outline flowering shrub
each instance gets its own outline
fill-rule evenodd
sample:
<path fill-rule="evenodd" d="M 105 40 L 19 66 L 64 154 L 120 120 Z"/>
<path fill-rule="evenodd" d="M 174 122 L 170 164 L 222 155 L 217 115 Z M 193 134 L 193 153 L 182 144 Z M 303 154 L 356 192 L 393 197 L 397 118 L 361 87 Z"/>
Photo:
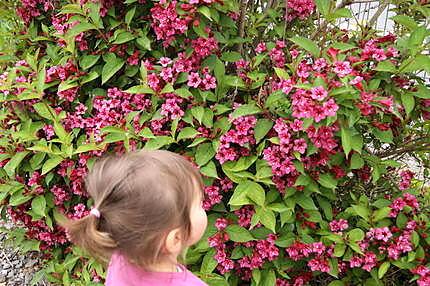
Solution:
<path fill-rule="evenodd" d="M 425 41 L 429 33 L 421 16 L 430 10 L 426 3 L 413 4 L 406 1 L 394 9 L 400 13 L 394 19 L 404 32 L 380 36 L 374 30 L 344 31 L 332 25 L 337 18 L 351 16 L 347 7 L 332 7 L 331 1 L 286 1 L 287 7 L 278 7 L 271 1 L 260 7 L 245 2 L 210 0 L 172 1 L 126 0 L 83 1 L 79 3 L 27 0 L 22 2 L 17 12 L 27 26 L 19 37 L 27 42 L 20 60 L 11 64 L 0 76 L 1 113 L 0 158 L 0 200 L 6 213 L 21 227 L 8 234 L 24 249 L 41 251 L 47 259 L 47 266 L 34 280 L 44 276 L 51 282 L 67 285 L 100 285 L 105 274 L 103 267 L 68 241 L 64 231 L 57 223 L 59 217 L 80 218 L 89 214 L 90 202 L 82 180 L 97 158 L 108 152 L 123 153 L 131 150 L 164 148 L 182 154 L 199 167 L 206 184 L 204 206 L 209 215 L 209 226 L 203 239 L 188 251 L 186 262 L 192 270 L 210 285 L 301 285 L 319 283 L 332 286 L 358 284 L 374 285 L 397 284 L 410 280 L 422 285 L 430 285 L 428 187 L 400 162 L 403 155 L 412 153 L 421 164 L 429 164 L 430 89 L 418 72 L 430 70 L 430 58 L 422 52 L 429 46 Z M 412 17 L 400 14 L 411 9 L 415 11 Z M 325 24 L 317 25 L 315 19 L 321 16 Z"/>

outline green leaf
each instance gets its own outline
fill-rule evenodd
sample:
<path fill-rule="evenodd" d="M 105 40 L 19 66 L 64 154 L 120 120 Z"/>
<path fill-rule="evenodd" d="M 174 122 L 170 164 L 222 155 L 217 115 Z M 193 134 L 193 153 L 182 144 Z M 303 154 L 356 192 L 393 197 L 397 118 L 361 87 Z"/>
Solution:
<path fill-rule="evenodd" d="M 340 280 L 336 280 L 331 282 L 327 285 L 330 286 L 345 286 L 344 282 L 343 282 Z"/>
<path fill-rule="evenodd" d="M 308 210 L 317 210 L 317 208 L 311 197 L 307 196 L 302 192 L 298 192 L 296 195 L 296 203 L 300 205 L 303 209 Z"/>
<path fill-rule="evenodd" d="M 211 249 L 207 252 L 203 258 L 203 259 L 200 270 L 201 273 L 207 273 L 205 274 L 212 273 L 218 264 L 218 263 L 214 258 L 216 251 L 213 247 L 212 249 Z"/>
<path fill-rule="evenodd" d="M 382 263 L 378 270 L 378 278 L 381 279 L 382 279 L 384 275 L 385 275 L 388 270 L 390 266 L 390 262 L 389 261 L 385 261 L 387 262 Z"/>
<path fill-rule="evenodd" d="M 175 91 L 173 85 L 171 83 L 167 83 L 160 92 L 160 94 L 171 93 L 173 93 Z"/>
<path fill-rule="evenodd" d="M 72 38 L 76 36 L 82 32 L 85 32 L 94 29 L 96 29 L 96 26 L 87 22 L 80 22 L 67 31 L 66 36 Z"/>
<path fill-rule="evenodd" d="M 320 12 L 326 19 L 329 14 L 330 10 L 330 0 L 315 0 L 315 3 L 319 12 Z"/>
<path fill-rule="evenodd" d="M 102 84 L 106 83 L 111 77 L 121 69 L 125 62 L 123 59 L 119 58 L 117 58 L 113 53 L 113 57 L 109 57 L 108 62 L 103 66 L 102 73 Z"/>
<path fill-rule="evenodd" d="M 353 208 L 356 214 L 363 218 L 367 221 L 369 220 L 369 209 L 363 206 L 359 205 L 352 205 Z"/>
<path fill-rule="evenodd" d="M 15 173 L 16 168 L 19 166 L 22 161 L 30 152 L 28 151 L 22 151 L 24 152 L 19 152 L 15 154 L 3 168 L 3 169 L 9 177 L 12 177 Z"/>
<path fill-rule="evenodd" d="M 236 52 L 224 52 L 221 57 L 222 60 L 224 61 L 231 62 L 235 62 L 241 59 L 242 59 L 242 57 L 240 53 Z"/>
<path fill-rule="evenodd" d="M 276 276 L 274 270 L 267 270 L 269 271 L 265 271 L 265 272 L 262 276 L 262 280 L 260 284 L 257 285 L 262 286 L 275 286 L 276 284 Z"/>
<path fill-rule="evenodd" d="M 209 161 L 209 163 L 204 166 L 200 168 L 200 172 L 204 175 L 209 177 L 218 178 L 218 176 L 215 163 L 213 161 Z"/>
<path fill-rule="evenodd" d="M 206 17 L 211 21 L 212 21 L 210 9 L 206 6 L 200 6 L 198 9 L 198 11 Z"/>
<path fill-rule="evenodd" d="M 391 19 L 400 24 L 406 27 L 411 31 L 413 31 L 418 28 L 418 26 L 414 19 L 409 16 L 405 15 L 397 15 L 390 18 Z"/>
<path fill-rule="evenodd" d="M 43 217 L 45 216 L 46 202 L 45 197 L 41 195 L 36 197 L 32 200 L 31 207 L 32 211 L 38 215 Z"/>
<path fill-rule="evenodd" d="M 125 90 L 125 92 L 133 94 L 154 94 L 154 92 L 151 88 L 146 85 L 137 85 L 139 86 L 135 86 L 128 88 L 130 89 Z"/>
<path fill-rule="evenodd" d="M 253 215 L 256 215 L 261 223 L 267 228 L 269 229 L 274 233 L 276 233 L 275 227 L 276 225 L 276 219 L 275 215 L 273 211 L 266 208 L 260 207 L 255 207 L 255 209 L 256 213 Z"/>
<path fill-rule="evenodd" d="M 376 210 L 373 215 L 373 221 L 375 221 L 376 222 L 388 217 L 391 212 L 391 208 L 387 207 L 383 207 L 383 208 Z"/>
<path fill-rule="evenodd" d="M 356 242 L 356 241 L 360 241 L 364 238 L 365 234 L 361 229 L 356 228 L 348 232 L 348 236 L 350 240 Z"/>
<path fill-rule="evenodd" d="M 175 89 L 175 94 L 176 94 L 183 98 L 188 98 L 193 97 L 193 94 L 186 88 Z"/>
<path fill-rule="evenodd" d="M 129 32 L 123 32 L 118 35 L 113 43 L 110 44 L 116 44 L 118 45 L 123 44 L 127 42 L 131 41 L 135 39 L 135 36 Z"/>
<path fill-rule="evenodd" d="M 408 47 L 411 48 L 421 46 L 422 42 L 423 43 L 426 33 L 426 28 L 423 26 L 421 26 L 413 30 L 408 40 Z"/>
<path fill-rule="evenodd" d="M 260 206 L 264 205 L 265 199 L 265 191 L 258 183 L 247 180 L 247 181 L 238 184 L 235 189 L 231 198 L 230 199 L 229 204 L 233 206 L 239 206 L 247 204 L 251 204 L 253 202 Z"/>
<path fill-rule="evenodd" d="M 54 120 L 55 116 L 55 114 L 52 114 L 50 108 L 46 103 L 42 102 L 39 102 L 33 105 L 32 106 L 39 115 L 44 118 L 50 120 Z"/>
<path fill-rule="evenodd" d="M 229 236 L 230 240 L 234 241 L 235 242 L 246 242 L 250 241 L 255 240 L 255 239 L 249 231 L 243 227 L 234 224 L 232 225 L 227 226 L 226 231 Z"/>
<path fill-rule="evenodd" d="M 290 77 L 286 70 L 284 69 L 275 67 L 274 69 L 277 76 L 282 79 L 289 79 Z"/>
<path fill-rule="evenodd" d="M 213 147 L 212 143 L 205 143 L 198 146 L 197 149 L 195 156 L 195 160 L 198 165 L 201 166 L 205 165 L 208 162 L 215 156 L 216 152 Z"/>
<path fill-rule="evenodd" d="M 245 104 L 238 107 L 232 114 L 232 118 L 237 118 L 243 116 L 256 114 L 261 112 L 261 109 L 254 104 L 252 103 L 248 104 Z"/>
<path fill-rule="evenodd" d="M 96 64 L 100 57 L 100 55 L 84 55 L 81 59 L 80 57 L 79 63 L 82 69 L 85 70 L 89 69 L 91 67 Z"/>
<path fill-rule="evenodd" d="M 136 40 L 137 44 L 141 46 L 143 49 L 148 50 L 150 51 L 151 49 L 151 42 L 148 37 L 144 36 L 142 37 L 141 37 Z"/>
<path fill-rule="evenodd" d="M 377 67 L 375 69 L 376 71 L 380 71 L 387 72 L 396 73 L 396 68 L 392 62 L 388 60 L 387 61 L 383 61 L 378 63 Z"/>
<path fill-rule="evenodd" d="M 96 150 L 100 150 L 103 148 L 98 146 L 94 143 L 87 143 L 89 144 L 79 145 L 78 147 L 73 153 L 73 154 L 77 154 L 84 153 L 90 151 Z"/>
<path fill-rule="evenodd" d="M 158 137 L 148 140 L 144 147 L 144 149 L 151 150 L 155 150 L 159 149 L 164 146 L 170 144 L 174 142 L 174 139 L 168 136 L 158 136 Z"/>
<path fill-rule="evenodd" d="M 63 157 L 57 155 L 53 155 L 51 158 L 46 161 L 45 162 L 42 168 L 42 172 L 41 175 L 43 175 L 47 173 L 54 168 L 60 164 L 64 159 Z"/>
<path fill-rule="evenodd" d="M 391 130 L 384 131 L 378 130 L 380 129 L 375 128 L 372 133 L 383 143 L 393 143 L 393 134 Z"/>
<path fill-rule="evenodd" d="M 321 174 L 319 177 L 318 182 L 323 186 L 330 189 L 335 189 L 337 185 L 337 182 L 330 174 L 326 173 L 325 174 Z"/>
<path fill-rule="evenodd" d="M 352 148 L 351 143 L 352 134 L 350 129 L 349 128 L 341 127 L 341 134 L 342 146 L 344 150 L 346 158 L 350 152 Z"/>
<path fill-rule="evenodd" d="M 26 202 L 30 200 L 31 200 L 32 196 L 30 195 L 24 195 L 22 194 L 22 190 L 16 192 L 10 197 L 9 201 L 9 205 L 12 206 L 18 206 L 25 203 Z"/>
<path fill-rule="evenodd" d="M 424 70 L 429 73 L 430 73 L 430 57 L 427 55 L 418 55 L 414 58 L 412 58 L 409 62 L 408 60 L 404 61 L 399 69 L 399 71 L 403 72 L 404 73 L 412 72 Z"/>
<path fill-rule="evenodd" d="M 196 106 L 192 108 L 191 111 L 192 114 L 197 121 L 201 124 L 205 111 L 203 107 L 201 106 Z"/>
<path fill-rule="evenodd" d="M 223 168 L 229 171 L 237 172 L 246 170 L 257 160 L 257 156 L 245 156 L 238 159 L 240 160 L 237 161 L 229 161 L 223 164 Z"/>
<path fill-rule="evenodd" d="M 361 135 L 359 134 L 357 134 L 352 137 L 351 145 L 352 149 L 356 151 L 361 154 L 363 146 L 363 139 Z"/>
<path fill-rule="evenodd" d="M 352 14 L 350 9 L 346 8 L 341 8 L 337 9 L 330 15 L 329 16 L 330 19 L 345 18 L 352 18 Z"/>
<path fill-rule="evenodd" d="M 269 132 L 273 125 L 274 124 L 272 120 L 266 119 L 259 119 L 256 124 L 255 128 L 254 129 L 254 136 L 256 140 L 256 144 L 258 144 L 266 135 Z"/>
<path fill-rule="evenodd" d="M 178 135 L 177 140 L 178 141 L 185 139 L 195 138 L 197 134 L 199 134 L 200 133 L 193 128 L 191 127 L 186 127 L 182 129 Z"/>
<path fill-rule="evenodd" d="M 320 52 L 320 50 L 316 44 L 316 43 L 311 40 L 304 37 L 297 36 L 290 39 L 290 40 L 301 47 L 309 52 L 314 56 L 319 56 Z"/>
<path fill-rule="evenodd" d="M 344 254 L 346 249 L 346 245 L 343 243 L 336 243 L 334 249 L 334 253 L 333 253 L 335 257 L 342 257 Z"/>
<path fill-rule="evenodd" d="M 415 106 L 415 101 L 413 95 L 406 93 L 402 93 L 401 96 L 402 103 L 405 108 L 405 110 L 408 116 L 411 113 Z"/>
<path fill-rule="evenodd" d="M 358 153 L 354 153 L 351 158 L 351 163 L 350 168 L 353 169 L 359 169 L 363 167 L 364 165 L 364 161 Z"/>
<path fill-rule="evenodd" d="M 136 10 L 136 6 L 134 6 L 134 7 L 127 11 L 125 18 L 125 23 L 129 26 L 135 14 Z"/>

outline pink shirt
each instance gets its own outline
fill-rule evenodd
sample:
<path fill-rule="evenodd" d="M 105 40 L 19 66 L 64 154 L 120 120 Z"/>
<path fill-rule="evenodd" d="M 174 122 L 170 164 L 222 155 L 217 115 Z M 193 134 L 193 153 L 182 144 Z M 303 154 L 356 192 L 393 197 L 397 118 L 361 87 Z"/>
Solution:
<path fill-rule="evenodd" d="M 153 286 L 157 285 L 158 286 L 208 286 L 205 283 L 193 274 L 182 265 L 180 265 L 182 272 L 147 272 L 129 263 L 125 257 L 116 252 L 112 255 L 107 272 L 106 282 L 105 286 L 144 286 L 148 285 Z"/>

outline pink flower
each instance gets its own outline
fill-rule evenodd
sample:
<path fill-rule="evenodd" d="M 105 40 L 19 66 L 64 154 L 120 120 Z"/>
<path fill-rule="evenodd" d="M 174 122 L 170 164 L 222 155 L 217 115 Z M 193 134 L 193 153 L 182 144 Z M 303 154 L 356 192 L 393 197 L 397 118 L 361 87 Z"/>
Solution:
<path fill-rule="evenodd" d="M 170 58 L 166 57 L 162 57 L 159 59 L 159 63 L 164 67 L 166 67 L 172 63 L 172 60 Z"/>
<path fill-rule="evenodd" d="M 311 97 L 316 100 L 320 101 L 327 97 L 328 96 L 328 92 L 321 86 L 317 86 L 319 87 L 313 87 L 311 90 Z"/>
<path fill-rule="evenodd" d="M 338 221 L 334 220 L 329 223 L 330 229 L 333 232 L 343 231 L 349 227 L 348 223 L 349 222 L 344 219 L 339 219 Z"/>
<path fill-rule="evenodd" d="M 350 267 L 352 268 L 357 267 L 361 267 L 362 263 L 362 259 L 359 257 L 355 256 L 351 258 L 350 261 Z"/>
<path fill-rule="evenodd" d="M 330 272 L 330 268 L 327 260 L 322 258 L 314 258 L 316 259 L 311 259 L 308 263 L 308 265 L 311 269 L 313 271 L 319 271 L 328 273 Z"/>
<path fill-rule="evenodd" d="M 304 154 L 306 150 L 307 146 L 305 139 L 302 138 L 294 140 L 294 145 L 293 150 L 299 152 L 300 154 Z"/>
<path fill-rule="evenodd" d="M 264 42 L 260 42 L 257 46 L 255 50 L 256 53 L 262 53 L 266 51 L 267 50 L 266 45 Z"/>
<path fill-rule="evenodd" d="M 218 218 L 215 223 L 215 227 L 220 231 L 225 229 L 228 225 L 229 223 L 227 219 L 223 218 Z"/>
<path fill-rule="evenodd" d="M 198 88 L 199 84 L 200 86 L 201 81 L 200 77 L 198 73 L 191 72 L 188 76 L 188 81 L 187 85 L 191 87 Z"/>
<path fill-rule="evenodd" d="M 338 61 L 334 62 L 334 72 L 340 77 L 344 77 L 348 75 L 352 72 L 352 69 L 349 62 L 347 61 Z"/>
<path fill-rule="evenodd" d="M 376 255 L 372 252 L 366 252 L 363 259 L 363 264 L 362 269 L 363 269 L 369 272 L 376 266 Z"/>

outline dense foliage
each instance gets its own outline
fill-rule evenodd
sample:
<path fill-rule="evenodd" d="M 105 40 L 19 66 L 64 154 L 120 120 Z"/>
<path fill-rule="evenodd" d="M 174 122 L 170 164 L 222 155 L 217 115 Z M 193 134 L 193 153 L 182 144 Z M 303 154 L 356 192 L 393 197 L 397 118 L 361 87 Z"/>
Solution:
<path fill-rule="evenodd" d="M 335 24 L 339 18 L 352 18 L 347 0 L 336 6 L 330 0 L 250 1 L 221 0 L 159 1 L 142 0 L 64 1 L 23 0 L 16 11 L 26 26 L 19 34 L 21 44 L 0 77 L 0 125 L 0 199 L 3 217 L 8 215 L 21 227 L 8 234 L 25 251 L 40 250 L 47 258 L 47 266 L 34 281 L 44 276 L 51 282 L 67 285 L 96 285 L 102 282 L 105 274 L 102 266 L 71 245 L 57 222 L 61 214 L 75 219 L 87 215 L 92 203 L 86 194 L 83 179 L 96 158 L 108 152 L 122 153 L 130 150 L 164 148 L 184 155 L 199 167 L 206 184 L 204 206 L 209 215 L 209 226 L 203 239 L 187 252 L 187 265 L 210 285 L 300 285 L 321 283 L 325 285 L 400 285 L 409 280 L 430 286 L 428 188 L 425 184 L 428 169 L 418 178 L 401 160 L 406 153 L 423 166 L 429 166 L 430 90 L 421 72 L 430 72 L 430 57 L 423 52 L 428 49 L 430 6 L 424 1 L 391 1 L 395 12 L 396 34 L 379 35 L 366 24 L 355 31 L 340 30 Z"/>

